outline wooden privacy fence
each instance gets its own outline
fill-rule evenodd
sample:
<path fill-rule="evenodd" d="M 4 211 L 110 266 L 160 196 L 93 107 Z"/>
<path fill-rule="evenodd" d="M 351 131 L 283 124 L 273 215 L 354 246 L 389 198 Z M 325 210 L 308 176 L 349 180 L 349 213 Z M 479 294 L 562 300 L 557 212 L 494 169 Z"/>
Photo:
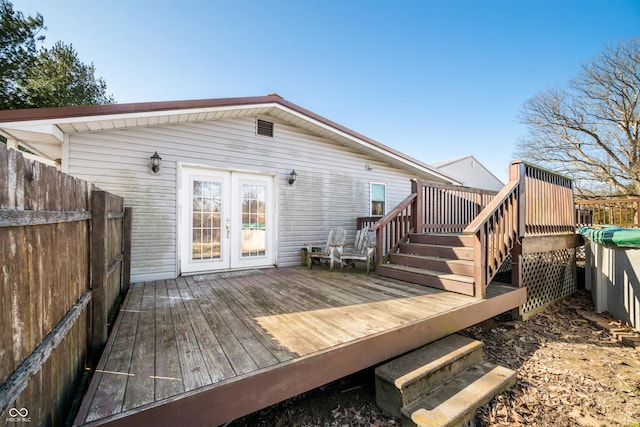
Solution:
<path fill-rule="evenodd" d="M 128 278 L 128 242 L 126 231 L 130 222 L 131 210 L 122 211 L 122 198 L 94 189 L 91 184 L 59 172 L 55 168 L 36 162 L 25 160 L 20 152 L 0 145 L 0 414 L 0 423 L 28 422 L 32 425 L 64 425 L 72 401 L 92 351 L 99 352 L 106 341 L 108 324 L 115 314 L 122 292 L 126 290 Z"/>
<path fill-rule="evenodd" d="M 623 227 L 640 227 L 640 219 L 639 214 L 640 198 L 613 198 L 609 199 L 585 200 L 576 202 L 576 226 L 607 225 L 613 225 Z"/>

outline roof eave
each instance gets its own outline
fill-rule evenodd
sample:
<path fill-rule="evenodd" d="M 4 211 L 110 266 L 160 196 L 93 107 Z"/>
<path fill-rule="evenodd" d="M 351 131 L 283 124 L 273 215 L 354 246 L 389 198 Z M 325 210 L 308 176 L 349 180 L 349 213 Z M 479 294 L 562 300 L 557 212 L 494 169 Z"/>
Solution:
<path fill-rule="evenodd" d="M 0 111 L 0 130 L 9 135 L 26 143 L 51 144 L 56 140 L 62 143 L 64 135 L 57 125 L 72 123 L 93 122 L 118 118 L 122 119 L 140 117 L 163 116 L 176 114 L 193 113 L 226 109 L 233 110 L 273 106 L 315 124 L 340 136 L 402 164 L 420 174 L 461 186 L 459 181 L 437 169 L 326 118 L 290 102 L 277 95 L 268 95 L 255 97 L 227 98 L 157 102 L 95 105 L 45 108 Z"/>

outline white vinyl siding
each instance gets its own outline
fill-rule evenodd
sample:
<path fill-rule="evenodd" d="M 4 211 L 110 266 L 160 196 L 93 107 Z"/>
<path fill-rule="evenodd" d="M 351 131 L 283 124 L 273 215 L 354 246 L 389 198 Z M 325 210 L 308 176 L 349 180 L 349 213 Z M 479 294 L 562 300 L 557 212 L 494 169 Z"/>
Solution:
<path fill-rule="evenodd" d="M 452 161 L 436 167 L 436 168 L 460 181 L 464 186 L 489 190 L 496 191 L 500 191 L 504 186 L 504 184 L 472 156 L 462 158 Z"/>
<path fill-rule="evenodd" d="M 330 227 L 342 226 L 349 230 L 349 240 L 355 236 L 356 217 L 370 215 L 370 182 L 386 183 L 386 210 L 391 209 L 409 194 L 412 174 L 368 156 L 276 121 L 277 131 L 273 139 L 256 136 L 255 117 L 71 134 L 69 142 L 69 173 L 95 183 L 98 187 L 124 197 L 126 206 L 133 206 L 132 269 L 132 282 L 176 277 L 179 273 L 177 249 L 177 180 L 179 163 L 203 165 L 223 169 L 276 175 L 277 246 L 276 263 L 280 266 L 299 265 L 300 250 L 304 242 L 325 240 Z M 149 174 L 150 157 L 156 150 L 162 158 L 159 174 Z M 299 175 L 292 186 L 288 185 L 289 173 L 294 168 Z"/>

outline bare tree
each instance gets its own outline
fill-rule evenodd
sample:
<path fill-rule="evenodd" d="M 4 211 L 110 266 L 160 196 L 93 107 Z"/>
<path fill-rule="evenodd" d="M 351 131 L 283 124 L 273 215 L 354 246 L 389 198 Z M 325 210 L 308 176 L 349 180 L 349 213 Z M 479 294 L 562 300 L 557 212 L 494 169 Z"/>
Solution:
<path fill-rule="evenodd" d="M 552 88 L 540 93 L 525 103 L 522 113 L 522 122 L 528 126 L 529 133 L 518 143 L 517 152 L 521 159 L 551 168 L 576 180 L 577 191 L 584 196 L 600 194 L 604 192 L 626 195 L 640 195 L 640 140 L 639 136 L 640 108 L 640 39 L 636 38 L 607 47 L 589 63 L 582 66 L 581 73 L 568 83 L 567 88 Z"/>

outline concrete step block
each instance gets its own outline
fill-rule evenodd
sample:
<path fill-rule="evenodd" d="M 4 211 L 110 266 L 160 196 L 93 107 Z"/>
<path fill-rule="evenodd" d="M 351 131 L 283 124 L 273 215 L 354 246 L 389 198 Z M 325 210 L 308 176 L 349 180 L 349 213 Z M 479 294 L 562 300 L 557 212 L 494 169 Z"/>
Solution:
<path fill-rule="evenodd" d="M 402 411 L 403 426 L 434 427 L 445 427 L 462 426 L 469 422 L 478 408 L 487 403 L 496 395 L 514 385 L 517 378 L 516 372 L 510 369 L 499 366 L 489 362 L 481 362 L 477 366 L 470 368 L 420 400 L 407 405 Z"/>
<path fill-rule="evenodd" d="M 375 371 L 376 395 L 377 404 L 385 412 L 396 417 L 400 416 L 401 408 L 421 398 L 447 381 L 483 360 L 483 343 L 460 335 L 453 334 L 398 358 L 378 367 Z"/>

